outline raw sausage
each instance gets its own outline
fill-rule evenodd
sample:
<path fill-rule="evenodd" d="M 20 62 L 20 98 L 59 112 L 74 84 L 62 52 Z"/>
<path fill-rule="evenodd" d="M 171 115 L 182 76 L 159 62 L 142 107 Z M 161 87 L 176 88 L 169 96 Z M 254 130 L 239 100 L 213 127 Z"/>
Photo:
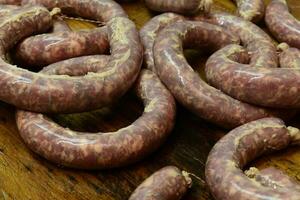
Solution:
<path fill-rule="evenodd" d="M 194 14 L 199 10 L 203 10 L 207 12 L 209 11 L 213 2 L 213 0 L 145 0 L 146 5 L 149 9 L 160 12 L 172 12 L 189 15 Z"/>
<path fill-rule="evenodd" d="M 205 21 L 211 23 L 222 26 L 227 29 L 240 38 L 241 42 L 246 49 L 251 55 L 249 65 L 257 67 L 274 67 L 272 68 L 278 67 L 278 58 L 276 50 L 276 46 L 273 43 L 271 38 L 259 27 L 251 22 L 248 21 L 236 16 L 226 13 L 213 13 L 208 16 L 204 16 L 200 15 L 193 18 L 195 20 Z"/>
<path fill-rule="evenodd" d="M 109 63 L 103 72 L 99 73 L 90 73 L 82 77 L 73 77 L 39 74 L 18 68 L 0 60 L 0 86 L 2 91 L 0 94 L 0 100 L 14 105 L 22 109 L 38 112 L 66 113 L 93 110 L 108 104 L 120 97 L 131 87 L 139 73 L 142 62 L 142 46 L 141 46 L 138 32 L 133 22 L 126 17 L 119 17 L 115 16 L 107 24 L 107 32 L 111 49 L 111 55 Z M 2 23 L 0 27 L 0 40 L 8 42 L 0 44 L 1 56 L 4 57 L 6 53 L 16 42 L 25 37 L 31 35 L 38 28 L 44 31 L 50 28 L 52 20 L 49 12 L 45 8 L 40 8 L 41 12 L 34 12 L 26 15 L 22 12 L 6 19 Z M 109 0 L 104 1 L 92 1 L 86 2 L 88 5 L 81 1 L 80 8 L 88 7 L 91 4 L 97 7 L 96 11 L 102 11 L 116 4 L 112 0 L 110 5 Z M 115 12 L 112 9 L 109 13 L 104 11 L 105 16 L 98 15 L 93 17 L 96 19 L 105 18 Z M 73 1 L 73 3 L 79 3 L 79 1 Z"/>
<path fill-rule="evenodd" d="M 296 48 L 300 49 L 300 23 L 289 11 L 288 6 L 285 0 L 272 0 L 268 6 L 267 5 L 265 20 L 266 24 L 268 28 L 278 41 L 287 43 L 292 47 L 296 47 Z"/>
<path fill-rule="evenodd" d="M 265 8 L 264 1 L 262 0 L 234 0 L 236 3 L 238 8 L 237 12 L 239 16 L 240 16 L 246 20 L 254 22 L 259 22 L 264 16 L 265 12 Z"/>
<path fill-rule="evenodd" d="M 185 173 L 180 171 L 177 167 L 173 166 L 168 166 L 163 168 L 156 172 L 144 181 L 133 193 L 128 200 L 180 200 L 186 192 L 191 185 L 192 181 L 190 177 Z"/>
<path fill-rule="evenodd" d="M 140 31 L 141 41 L 144 47 L 144 66 L 154 72 L 156 71 L 154 64 L 153 53 L 153 45 L 159 31 L 163 29 L 167 25 L 177 21 L 181 21 L 184 20 L 184 17 L 180 15 L 172 13 L 164 13 L 153 18 L 148 22 L 144 25 Z"/>
<path fill-rule="evenodd" d="M 170 25 L 165 28 L 159 33 L 154 45 L 154 55 L 156 71 L 163 82 L 180 103 L 199 116 L 220 126 L 227 128 L 232 128 L 256 119 L 279 114 L 273 111 L 253 106 L 236 100 L 216 89 L 210 86 L 199 77 L 193 70 L 187 62 L 183 54 L 183 47 L 192 47 L 210 49 L 217 49 L 236 41 L 236 37 L 233 37 L 231 33 L 218 26 L 201 22 L 196 22 L 187 21 L 183 22 L 177 22 Z M 248 59 L 248 54 L 243 54 L 244 61 Z"/>
<path fill-rule="evenodd" d="M 205 171 L 207 184 L 216 200 L 264 200 L 269 199 L 288 200 L 299 200 L 300 190 L 287 188 L 285 184 L 281 186 L 279 183 L 275 188 L 273 185 L 264 184 L 260 181 L 248 178 L 242 171 L 245 166 L 259 156 L 268 153 L 286 148 L 290 145 L 299 144 L 300 140 L 300 132 L 298 129 L 291 127 L 286 127 L 282 120 L 275 118 L 264 118 L 241 126 L 233 130 L 223 137 L 213 148 L 209 154 Z M 276 181 L 276 174 L 274 174 L 272 179 Z"/>
<path fill-rule="evenodd" d="M 289 68 L 269 68 L 263 67 L 259 68 L 249 67 L 249 65 L 242 64 L 238 62 L 238 58 L 241 52 L 245 52 L 245 49 L 238 45 L 230 45 L 213 54 L 208 60 L 206 64 L 206 76 L 210 84 L 228 94 L 242 101 L 268 107 L 283 108 L 300 108 L 300 71 L 299 67 Z"/>
<path fill-rule="evenodd" d="M 143 70 L 140 75 L 135 85 L 135 90 L 138 97 L 143 101 L 145 108 L 143 114 L 132 124 L 115 132 L 103 133 L 86 133 L 73 131 L 60 126 L 45 116 L 41 114 L 23 111 L 18 111 L 16 116 L 18 128 L 21 136 L 29 148 L 47 159 L 60 165 L 64 165 L 69 167 L 89 169 L 102 169 L 119 167 L 133 163 L 143 158 L 154 151 L 161 145 L 172 130 L 175 118 L 175 102 L 172 96 L 160 81 L 156 75 L 147 70 Z M 102 68 L 97 69 L 102 71 Z"/>
<path fill-rule="evenodd" d="M 226 47 L 213 55 L 209 58 L 206 64 L 206 76 L 210 84 L 233 97 L 242 101 L 254 104 L 261 106 L 281 108 L 298 108 L 300 104 L 297 86 L 298 69 L 278 69 L 276 48 L 272 43 L 270 38 L 258 27 L 246 21 L 240 20 L 236 17 L 225 14 L 212 14 L 211 21 L 217 24 L 222 24 L 230 29 L 233 33 L 239 33 L 242 42 L 246 49 L 234 45 Z M 292 68 L 297 68 L 297 62 L 293 62 L 294 54 L 292 58 L 291 49 L 280 56 L 282 68 L 291 68 L 290 64 L 294 64 Z M 251 58 L 250 64 L 245 65 L 234 61 L 240 60 L 237 57 L 247 50 Z M 240 26 L 237 26 L 237 21 L 241 21 Z M 287 52 L 290 56 L 284 56 Z M 290 62 L 284 63 L 287 59 Z M 268 68 L 275 68 L 273 69 L 266 69 Z"/>
<path fill-rule="evenodd" d="M 62 31 L 49 34 L 45 34 L 34 36 L 27 38 L 19 44 L 16 48 L 15 56 L 19 63 L 22 63 L 22 65 L 28 66 L 36 68 L 48 65 L 56 62 L 74 57 L 82 56 L 86 55 L 99 54 L 107 53 L 109 49 L 109 43 L 107 34 L 106 27 L 100 27 L 95 29 L 89 30 L 85 30 L 77 32 L 73 32 L 69 31 L 68 32 Z"/>

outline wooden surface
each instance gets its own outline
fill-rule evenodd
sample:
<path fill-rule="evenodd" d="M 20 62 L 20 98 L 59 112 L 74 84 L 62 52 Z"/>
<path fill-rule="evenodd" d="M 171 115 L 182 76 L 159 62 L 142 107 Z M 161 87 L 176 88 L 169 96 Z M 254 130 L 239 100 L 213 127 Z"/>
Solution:
<path fill-rule="evenodd" d="M 193 178 L 194 184 L 184 199 L 191 200 L 197 200 L 212 199 L 205 184 L 204 169 L 207 156 L 214 143 L 227 132 L 208 123 L 196 117 L 179 106 L 176 126 L 166 143 L 156 152 L 141 162 L 122 169 L 89 172 L 58 167 L 33 153 L 25 146 L 18 134 L 14 118 L 14 107 L 0 102 L 0 199 L 8 200 L 12 199 L 17 200 L 59 200 L 63 199 L 74 200 L 97 200 L 101 199 L 108 200 L 120 200 L 127 199 L 136 186 L 154 171 L 166 165 L 176 165 L 182 169 L 195 174 L 198 178 Z M 65 116 L 53 116 L 54 120 L 75 130 L 98 131 L 111 131 L 128 125 L 138 117 L 142 110 L 142 105 L 133 97 L 127 94 L 118 104 L 90 113 Z M 300 148 L 295 147 L 282 152 L 262 158 L 252 165 L 262 168 L 271 165 L 281 169 L 300 181 Z M 132 3 L 123 5 L 139 28 L 148 20 L 151 14 L 141 3 Z M 227 0 L 219 0 L 213 8 L 233 11 L 235 5 Z M 200 72 L 206 58 L 196 59 L 192 58 L 198 56 L 189 56 L 189 61 L 194 65 L 196 70 Z M 289 3 L 295 16 L 300 17 L 300 0 L 290 0 Z M 74 29 L 91 27 L 93 26 L 71 21 L 69 21 Z M 294 120 L 291 124 L 300 127 L 300 120 Z"/>

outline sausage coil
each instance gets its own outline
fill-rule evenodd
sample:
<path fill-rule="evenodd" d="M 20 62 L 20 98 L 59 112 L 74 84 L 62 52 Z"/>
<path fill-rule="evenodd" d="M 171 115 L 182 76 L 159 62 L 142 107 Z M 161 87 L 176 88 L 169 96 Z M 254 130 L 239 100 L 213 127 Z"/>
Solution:
<path fill-rule="evenodd" d="M 117 4 L 112 1 L 106 0 L 104 1 L 90 1 L 86 3 L 79 1 L 72 1 L 77 7 L 83 16 L 87 16 L 92 13 L 85 13 L 89 9 L 83 9 L 85 6 L 92 7 L 93 11 L 104 11 L 99 15 L 93 17 L 97 20 L 101 18 L 108 20 L 108 16 L 113 18 L 107 22 L 107 30 L 111 51 L 110 59 L 105 70 L 100 73 L 90 73 L 82 77 L 77 77 L 59 76 L 34 73 L 11 65 L 0 59 L 0 84 L 2 91 L 0 95 L 0 100 L 14 105 L 19 108 L 36 112 L 61 113 L 71 113 L 92 110 L 99 108 L 110 103 L 120 97 L 131 87 L 139 73 L 142 62 L 142 47 L 140 43 L 139 35 L 133 22 L 126 17 L 117 17 L 124 14 L 119 9 L 119 5 L 115 10 L 106 11 Z M 41 32 L 50 28 L 52 24 L 51 15 L 45 8 L 39 8 L 40 12 L 35 12 L 30 15 L 22 13 L 6 19 L 0 26 L 1 35 L 0 40 L 9 41 L 0 45 L 0 54 L 3 59 L 8 50 L 17 42 L 27 36 L 31 35 L 35 32 Z M 111 17 L 114 12 L 117 16 Z M 68 1 L 62 1 L 67 5 Z M 12 32 L 20 34 L 11 34 Z M 37 7 L 26 8 L 32 9 Z"/>
<path fill-rule="evenodd" d="M 160 31 L 154 45 L 154 55 L 156 71 L 161 79 L 174 96 L 179 102 L 197 115 L 220 126 L 227 128 L 232 128 L 254 120 L 269 116 L 278 115 L 283 116 L 283 113 L 254 106 L 238 101 L 210 86 L 199 77 L 188 64 L 183 54 L 183 48 L 186 47 L 212 49 L 217 49 L 236 41 L 236 37 L 232 36 L 232 34 L 219 26 L 209 24 L 202 22 L 194 22 L 186 21 L 184 22 L 177 22 L 170 25 Z M 245 61 L 248 60 L 247 54 L 242 54 Z"/>
<path fill-rule="evenodd" d="M 282 120 L 275 118 L 266 118 L 248 123 L 233 130 L 223 137 L 213 148 L 209 154 L 205 171 L 207 184 L 216 200 L 241 200 L 264 200 L 269 199 L 288 200 L 299 200 L 300 192 L 299 187 L 294 187 L 290 188 L 287 186 L 291 185 L 295 186 L 295 182 L 290 180 L 284 182 L 284 180 L 277 180 L 277 176 L 283 176 L 277 171 L 265 171 L 260 173 L 260 176 L 271 177 L 271 179 L 266 179 L 267 182 L 260 180 L 256 173 L 251 173 L 251 169 L 244 174 L 243 169 L 247 164 L 259 156 L 268 153 L 286 148 L 290 145 L 300 145 L 300 131 L 293 127 L 286 127 Z"/>

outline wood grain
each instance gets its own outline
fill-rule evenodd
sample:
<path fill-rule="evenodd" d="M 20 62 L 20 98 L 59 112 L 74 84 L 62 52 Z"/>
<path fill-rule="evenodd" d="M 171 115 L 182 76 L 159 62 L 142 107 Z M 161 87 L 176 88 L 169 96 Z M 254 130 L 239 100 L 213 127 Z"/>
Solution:
<path fill-rule="evenodd" d="M 7 200 L 59 200 L 63 199 L 74 200 L 120 200 L 127 199 L 136 186 L 157 169 L 167 165 L 175 165 L 198 176 L 189 192 L 184 199 L 189 200 L 203 200 L 212 199 L 204 182 L 204 167 L 207 156 L 214 143 L 227 132 L 210 124 L 193 115 L 183 108 L 179 106 L 176 126 L 168 140 L 159 150 L 143 161 L 128 167 L 120 169 L 100 171 L 85 171 L 68 169 L 53 165 L 44 159 L 31 152 L 24 144 L 19 135 L 15 124 L 13 107 L 4 103 L 0 103 L 0 199 Z M 142 110 L 142 106 L 133 95 L 129 94 L 114 105 L 89 113 L 67 115 L 52 116 L 54 120 L 75 130 L 98 131 L 111 131 L 126 126 L 138 118 Z M 261 158 L 252 165 L 262 168 L 269 166 L 278 167 L 300 181 L 300 147 L 295 147 L 283 152 Z M 122 5 L 139 28 L 153 15 L 140 3 L 129 3 Z M 205 61 L 204 57 L 198 58 L 199 54 L 188 54 L 189 61 L 200 74 Z M 228 0 L 217 0 L 214 9 L 220 9 L 233 12 L 235 8 L 234 4 Z M 300 0 L 290 0 L 289 4 L 294 14 L 300 19 Z M 94 27 L 89 24 L 68 20 L 73 29 L 84 29 Z M 295 120 L 289 124 L 300 127 L 300 120 Z"/>

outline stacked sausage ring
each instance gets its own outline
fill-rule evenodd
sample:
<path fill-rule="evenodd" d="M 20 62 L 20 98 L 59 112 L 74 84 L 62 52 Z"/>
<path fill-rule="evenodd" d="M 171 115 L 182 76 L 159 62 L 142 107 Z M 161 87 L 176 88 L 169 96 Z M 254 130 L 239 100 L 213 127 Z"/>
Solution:
<path fill-rule="evenodd" d="M 107 32 L 111 49 L 111 54 L 110 59 L 105 70 L 100 73 L 90 73 L 83 77 L 51 76 L 34 73 L 13 66 L 1 60 L 0 84 L 3 92 L 0 95 L 1 100 L 14 105 L 20 108 L 37 112 L 56 112 L 65 113 L 86 111 L 96 109 L 111 102 L 125 93 L 131 86 L 135 80 L 139 72 L 142 60 L 142 49 L 139 40 L 139 36 L 134 24 L 127 18 L 119 5 L 112 1 L 103 2 L 101 1 L 93 1 L 88 6 L 83 4 L 73 6 L 79 10 L 78 14 L 85 16 L 82 10 L 88 13 L 87 15 L 102 13 L 103 19 L 107 20 Z M 2 58 L 4 58 L 6 52 L 11 46 L 24 37 L 31 35 L 34 28 L 47 30 L 51 25 L 51 17 L 48 11 L 41 8 L 41 15 L 45 15 L 45 17 L 39 17 L 34 15 L 30 18 L 23 18 L 30 21 L 32 29 L 29 29 L 27 23 L 20 23 L 19 18 L 7 19 L 7 23 L 3 23 L 1 27 L 2 34 L 0 39 L 10 41 L 2 45 Z M 18 34 L 10 34 L 9 29 L 13 32 L 21 32 L 17 30 L 27 29 L 29 33 L 25 31 Z M 46 18 L 43 20 L 37 20 L 34 18 Z M 81 6 L 87 6 L 86 10 Z M 12 22 L 16 26 L 11 26 Z M 106 11 L 111 9 L 111 12 Z M 97 16 L 98 19 L 102 16 Z"/>
<path fill-rule="evenodd" d="M 272 67 L 277 67 L 277 57 L 276 48 L 272 43 L 270 37 L 255 25 L 243 19 L 226 14 L 215 14 L 205 18 L 206 21 L 217 25 L 208 24 L 203 22 L 197 22 L 185 21 L 183 16 L 171 13 L 165 13 L 150 20 L 141 30 L 141 38 L 145 49 L 144 60 L 145 66 L 149 69 L 157 73 L 164 83 L 180 103 L 199 116 L 220 126 L 227 128 L 235 127 L 254 120 L 269 116 L 279 116 L 286 119 L 288 113 L 284 110 L 275 110 L 258 107 L 238 101 L 208 85 L 195 74 L 183 56 L 183 47 L 202 48 L 214 50 L 218 49 L 232 43 L 237 43 L 241 39 L 249 51 L 253 52 L 250 62 L 258 68 L 265 65 Z M 242 54 L 245 63 L 249 58 L 246 54 Z M 203 18 L 193 17 L 193 19 L 200 20 L 204 20 Z M 224 28 L 217 26 L 221 24 Z"/>
<path fill-rule="evenodd" d="M 21 7 L 9 11 L 13 17 L 6 17 L 0 28 L 3 32 L 1 38 L 11 42 L 2 44 L 1 78 L 0 85 L 4 88 L 0 99 L 30 111 L 19 110 L 16 116 L 17 124 L 21 135 L 25 142 L 33 151 L 58 164 L 76 168 L 93 169 L 99 169 L 119 167 L 138 161 L 159 147 L 164 141 L 172 129 L 175 117 L 175 103 L 172 96 L 154 73 L 144 70 L 139 75 L 142 58 L 142 49 L 139 40 L 139 36 L 134 24 L 128 18 L 119 5 L 110 0 L 100 1 L 95 1 L 84 3 L 80 1 L 65 1 L 55 4 L 51 1 L 30 2 L 36 4 L 40 4 L 50 9 L 57 7 L 64 11 L 66 9 L 73 14 L 98 20 L 103 20 L 106 24 L 104 30 L 111 48 L 111 55 L 107 56 L 103 55 L 79 57 L 51 64 L 39 73 L 35 73 L 14 67 L 4 61 L 6 51 L 12 47 L 16 42 L 34 33 L 43 32 L 51 27 L 52 17 L 46 8 L 34 5 Z M 113 133 L 82 133 L 63 128 L 44 115 L 35 112 L 67 113 L 72 112 L 86 111 L 97 108 L 113 101 L 120 97 L 134 84 L 134 90 L 136 94 L 145 105 L 144 114 L 132 124 Z M 66 26 L 60 23 L 59 33 L 67 33 L 62 31 Z M 19 33 L 12 36 L 9 31 Z M 28 30 L 21 33 L 21 29 Z M 17 92 L 13 97 L 13 90 Z"/>

